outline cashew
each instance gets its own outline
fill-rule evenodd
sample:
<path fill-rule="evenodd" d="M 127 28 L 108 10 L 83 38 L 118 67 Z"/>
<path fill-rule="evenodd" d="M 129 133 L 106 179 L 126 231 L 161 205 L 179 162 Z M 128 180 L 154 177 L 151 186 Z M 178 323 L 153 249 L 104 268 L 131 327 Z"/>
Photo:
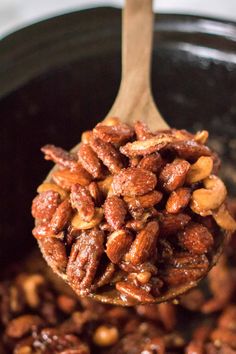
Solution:
<path fill-rule="evenodd" d="M 113 180 L 113 176 L 109 176 L 107 177 L 103 180 L 98 182 L 98 186 L 104 196 L 108 196 L 107 195 L 111 189 L 111 185 Z"/>
<path fill-rule="evenodd" d="M 194 139 L 197 142 L 201 144 L 205 144 L 207 140 L 209 135 L 208 131 L 204 130 L 202 131 L 200 131 L 195 134 Z"/>
<path fill-rule="evenodd" d="M 42 184 L 37 188 L 37 192 L 40 193 L 50 190 L 54 191 L 60 194 L 62 200 L 66 199 L 67 195 L 67 194 L 62 188 L 57 185 L 53 183 L 46 183 L 46 182 Z"/>
<path fill-rule="evenodd" d="M 213 167 L 213 159 L 210 157 L 206 156 L 202 156 L 192 165 L 191 166 L 187 174 L 186 178 L 186 182 L 190 184 L 198 182 L 206 178 L 211 174 Z"/>
<path fill-rule="evenodd" d="M 226 198 L 227 192 L 226 188 L 224 184 L 221 179 L 214 175 L 211 175 L 203 181 L 204 188 L 199 189 L 195 190 L 192 194 L 192 200 L 190 206 L 193 211 L 198 214 L 202 216 L 211 215 L 213 210 L 219 208 Z"/>
<path fill-rule="evenodd" d="M 76 213 L 71 222 L 72 226 L 76 228 L 76 229 L 83 230 L 91 229 L 99 224 L 100 224 L 101 221 L 103 217 L 103 209 L 101 208 L 95 208 L 95 213 L 91 221 L 87 222 L 82 220 L 80 214 L 78 213 Z"/>
<path fill-rule="evenodd" d="M 232 216 L 230 214 L 225 204 L 223 204 L 219 207 L 220 208 L 212 212 L 213 217 L 218 225 L 222 228 L 229 231 L 235 231 L 236 229 L 236 222 Z"/>

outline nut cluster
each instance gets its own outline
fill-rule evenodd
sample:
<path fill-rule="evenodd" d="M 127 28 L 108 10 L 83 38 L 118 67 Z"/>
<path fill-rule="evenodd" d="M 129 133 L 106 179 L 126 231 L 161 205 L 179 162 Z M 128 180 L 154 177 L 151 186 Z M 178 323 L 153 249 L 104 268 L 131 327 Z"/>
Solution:
<path fill-rule="evenodd" d="M 184 130 L 171 129 L 152 133 L 144 123 L 137 122 L 131 127 L 112 117 L 104 123 L 99 123 L 93 130 L 83 133 L 79 150 L 71 153 L 52 145 L 46 145 L 42 149 L 46 159 L 54 161 L 57 165 L 48 181 L 38 187 L 38 194 L 32 203 L 32 214 L 36 220 L 36 226 L 32 233 L 39 241 L 40 246 L 47 261 L 54 271 L 61 274 L 79 295 L 90 295 L 116 289 L 116 296 L 142 303 L 150 303 L 170 289 L 199 280 L 209 271 L 223 233 L 230 233 L 236 228 L 236 224 L 227 209 L 226 202 L 227 191 L 224 184 L 218 176 L 219 158 L 205 144 L 209 134 L 205 130 L 194 135 Z"/>

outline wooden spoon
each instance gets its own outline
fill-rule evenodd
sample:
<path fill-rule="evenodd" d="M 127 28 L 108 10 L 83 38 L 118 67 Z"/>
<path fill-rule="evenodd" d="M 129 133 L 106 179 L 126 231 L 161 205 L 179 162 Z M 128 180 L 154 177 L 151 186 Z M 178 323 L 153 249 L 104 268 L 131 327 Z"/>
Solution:
<path fill-rule="evenodd" d="M 133 125 L 135 121 L 141 120 L 147 124 L 151 130 L 155 131 L 170 128 L 163 118 L 155 105 L 151 91 L 150 76 L 154 14 L 152 8 L 153 0 L 126 0 L 126 4 L 123 11 L 122 30 L 122 77 L 119 92 L 113 105 L 105 120 L 110 117 L 117 117 L 125 123 Z M 121 297 L 117 290 L 110 288 L 103 292 L 97 293 L 92 295 L 93 298 L 102 302 L 120 305 L 136 305 L 135 301 Z M 179 295 L 196 286 L 199 281 L 191 281 L 190 283 L 178 286 L 167 291 L 161 296 L 155 298 L 155 303 L 159 303 L 176 298 Z M 215 264 L 221 252 L 223 242 L 219 241 L 218 251 L 212 260 L 212 266 Z M 58 272 L 58 270 L 54 269 L 53 270 L 67 282 L 66 274 Z M 55 167 L 48 176 L 45 182 L 50 182 L 51 178 L 51 173 L 57 168 Z M 40 248 L 47 261 L 47 257 L 41 246 Z M 80 144 L 78 144 L 72 151 L 77 151 Z M 39 247 L 41 243 L 39 239 Z"/>

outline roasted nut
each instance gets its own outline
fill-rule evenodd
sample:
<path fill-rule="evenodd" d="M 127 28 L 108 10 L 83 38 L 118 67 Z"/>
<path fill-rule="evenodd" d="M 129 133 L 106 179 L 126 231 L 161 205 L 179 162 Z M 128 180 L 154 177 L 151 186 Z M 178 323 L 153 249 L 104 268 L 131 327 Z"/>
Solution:
<path fill-rule="evenodd" d="M 49 237 L 45 237 L 41 239 L 40 238 L 39 245 L 41 250 L 47 262 L 56 273 L 58 272 L 63 273 L 64 273 L 68 262 L 65 245 L 62 241 L 56 238 Z"/>
<path fill-rule="evenodd" d="M 95 279 L 94 284 L 95 289 L 100 288 L 98 287 L 103 287 L 103 286 L 111 283 L 115 274 L 116 268 L 114 264 L 110 262 L 110 263 L 107 264 L 104 271 L 103 272 L 99 277 Z"/>
<path fill-rule="evenodd" d="M 155 153 L 147 156 L 144 156 L 138 164 L 138 167 L 143 169 L 148 170 L 156 174 L 157 173 L 158 173 L 163 166 L 164 163 L 162 158 L 160 154 L 159 153 Z"/>
<path fill-rule="evenodd" d="M 191 253 L 200 255 L 208 252 L 212 248 L 214 241 L 212 235 L 206 227 L 200 224 L 191 222 L 186 226 L 184 230 L 178 233 L 178 239 L 179 243 L 183 248 L 188 250 Z"/>
<path fill-rule="evenodd" d="M 160 230 L 160 234 L 163 236 L 167 236 L 172 234 L 176 234 L 178 231 L 183 229 L 188 223 L 191 219 L 192 218 L 188 215 L 183 213 L 176 214 L 160 213 L 159 216 Z"/>
<path fill-rule="evenodd" d="M 120 124 L 120 119 L 116 117 L 109 117 L 107 118 L 103 121 L 103 123 L 104 125 L 109 126 L 114 126 Z"/>
<path fill-rule="evenodd" d="M 190 184 L 198 182 L 203 180 L 208 177 L 211 173 L 213 168 L 213 160 L 211 157 L 207 156 L 201 156 L 195 163 L 191 165 L 186 177 L 186 183 Z"/>
<path fill-rule="evenodd" d="M 160 192 L 156 190 L 140 196 L 131 197 L 127 196 L 124 197 L 125 202 L 128 204 L 130 210 L 131 209 L 146 208 L 150 208 L 154 206 L 160 202 L 162 198 L 163 194 Z"/>
<path fill-rule="evenodd" d="M 50 222 L 50 229 L 56 234 L 57 234 L 63 230 L 69 222 L 72 214 L 72 210 L 70 202 L 68 198 L 67 198 L 58 206 Z"/>
<path fill-rule="evenodd" d="M 154 138 L 147 139 L 142 141 L 138 140 L 132 143 L 128 143 L 120 148 L 121 153 L 127 156 L 128 157 L 133 157 L 141 155 L 142 156 L 148 155 L 158 151 L 165 147 L 168 143 L 172 142 L 176 139 L 174 137 L 164 133 L 153 137 Z"/>
<path fill-rule="evenodd" d="M 131 167 L 126 169 L 122 169 L 118 174 L 114 176 L 112 184 L 112 188 L 113 192 L 117 195 L 124 195 L 129 196 L 142 195 L 147 193 L 151 191 L 155 188 L 157 181 L 156 176 L 152 172 L 148 171 L 138 168 L 133 168 Z"/>
<path fill-rule="evenodd" d="M 59 147 L 57 147 L 53 145 L 45 145 L 45 146 L 41 148 L 41 150 L 45 155 L 45 159 L 47 160 L 51 160 L 56 164 L 57 164 L 65 168 L 67 168 L 71 170 L 77 170 L 77 162 L 76 155 L 72 153 L 70 153 Z"/>
<path fill-rule="evenodd" d="M 93 136 L 93 132 L 90 130 L 88 131 L 86 131 L 82 133 L 81 138 L 81 142 L 85 144 L 89 144 L 89 142 L 92 136 Z"/>
<path fill-rule="evenodd" d="M 39 194 L 50 190 L 56 192 L 60 194 L 61 200 L 62 200 L 66 199 L 67 195 L 68 195 L 66 191 L 57 185 L 53 183 L 48 183 L 44 182 L 44 183 L 40 185 L 37 189 L 37 191 Z"/>
<path fill-rule="evenodd" d="M 96 125 L 96 126 L 93 130 L 94 135 L 95 137 L 100 139 L 105 142 L 119 145 L 124 143 L 132 137 L 134 133 L 132 129 L 126 124 L 122 123 L 118 123 L 114 125 L 105 125 L 102 123 L 100 123 Z"/>
<path fill-rule="evenodd" d="M 119 173 L 119 172 L 123 167 L 122 159 L 120 154 L 118 150 L 110 143 L 105 142 L 100 139 L 96 138 L 93 137 L 90 141 L 90 145 L 93 150 L 106 167 L 107 167 L 112 174 Z"/>
<path fill-rule="evenodd" d="M 171 193 L 167 201 L 166 205 L 166 209 L 168 213 L 175 214 L 181 212 L 188 204 L 191 198 L 191 190 L 188 188 L 181 187 Z"/>
<path fill-rule="evenodd" d="M 112 183 L 113 179 L 113 176 L 107 176 L 104 180 L 100 181 L 98 181 L 98 186 L 102 193 L 105 198 L 108 194 L 111 188 Z"/>
<path fill-rule="evenodd" d="M 201 144 L 205 144 L 209 136 L 209 135 L 208 131 L 204 130 L 197 132 L 194 137 L 194 140 L 199 143 Z"/>
<path fill-rule="evenodd" d="M 38 307 L 40 305 L 40 301 L 39 290 L 43 286 L 45 286 L 45 278 L 40 274 L 33 274 L 26 276 L 26 275 L 21 278 L 20 284 L 22 288 L 23 289 L 27 304 L 31 307 L 34 308 Z"/>
<path fill-rule="evenodd" d="M 217 209 L 212 212 L 212 215 L 218 225 L 225 230 L 231 231 L 235 231 L 236 229 L 236 222 L 232 216 L 230 214 L 228 209 L 227 208 L 225 203 L 224 203 Z"/>
<path fill-rule="evenodd" d="M 157 221 L 151 221 L 145 226 L 143 230 L 138 233 L 130 249 L 128 254 L 125 256 L 126 261 L 130 261 L 133 265 L 137 265 L 143 263 L 148 260 L 155 255 L 156 244 L 159 231 L 159 226 Z"/>
<path fill-rule="evenodd" d="M 212 215 L 212 211 L 220 207 L 224 201 L 226 197 L 227 193 L 226 188 L 224 184 L 221 179 L 214 175 L 211 175 L 203 181 L 204 188 L 199 189 L 195 190 L 192 194 L 192 200 L 190 206 L 193 211 L 197 214 L 204 216 L 208 215 Z"/>
<path fill-rule="evenodd" d="M 145 123 L 140 121 L 136 121 L 134 125 L 135 135 L 136 133 L 137 140 L 141 140 L 141 141 L 149 139 L 155 136 L 153 135 L 155 134 L 151 133 L 151 132 Z"/>
<path fill-rule="evenodd" d="M 32 330 L 35 329 L 43 324 L 43 320 L 38 316 L 32 315 L 23 315 L 10 321 L 6 329 L 6 333 L 9 337 L 14 338 L 20 338 L 27 334 Z"/>
<path fill-rule="evenodd" d="M 105 218 L 113 230 L 117 230 L 121 228 L 124 224 L 125 220 L 125 217 L 127 213 L 127 208 L 125 202 L 120 198 L 116 196 L 111 196 L 106 199 L 104 206 L 104 210 Z"/>
<path fill-rule="evenodd" d="M 98 178 L 101 177 L 102 173 L 102 166 L 96 154 L 88 144 L 81 144 L 78 151 L 78 157 L 81 164 L 85 170 L 89 172 L 94 178 Z"/>
<path fill-rule="evenodd" d="M 180 187 L 182 187 L 185 182 L 186 176 L 190 167 L 190 165 L 187 161 L 183 160 L 176 159 L 175 161 L 169 164 L 165 165 L 159 176 L 160 181 L 163 187 L 167 192 L 171 192 L 175 190 Z"/>
<path fill-rule="evenodd" d="M 99 224 L 103 218 L 103 209 L 101 208 L 95 208 L 95 212 L 93 217 L 89 222 L 83 221 L 79 213 L 76 213 L 74 217 L 72 218 L 71 223 L 74 228 L 81 230 L 86 230 L 91 229 L 98 225 L 100 225 Z"/>
<path fill-rule="evenodd" d="M 169 149 L 173 150 L 180 158 L 188 160 L 195 160 L 202 156 L 211 156 L 211 151 L 208 147 L 193 140 L 189 140 L 187 141 L 182 141 L 172 142 L 172 143 L 168 145 Z"/>
<path fill-rule="evenodd" d="M 101 206 L 103 200 L 103 196 L 101 190 L 100 191 L 99 186 L 97 182 L 91 182 L 88 187 L 90 194 L 93 199 L 96 206 Z"/>
<path fill-rule="evenodd" d="M 93 338 L 93 340 L 95 344 L 101 347 L 104 347 L 113 345 L 118 341 L 119 337 L 119 333 L 117 328 L 115 327 L 109 327 L 102 325 L 104 326 L 99 326 L 94 333 Z"/>
<path fill-rule="evenodd" d="M 95 208 L 94 203 L 88 189 L 78 184 L 76 184 L 72 186 L 71 190 L 70 199 L 72 207 L 75 208 L 83 221 L 89 222 L 91 221 L 93 217 L 95 212 Z"/>
<path fill-rule="evenodd" d="M 50 221 L 58 206 L 60 202 L 60 197 L 59 193 L 51 190 L 50 190 L 43 192 L 34 198 L 32 205 L 32 214 L 35 219 L 39 219 L 43 221 L 44 222 Z"/>
<path fill-rule="evenodd" d="M 132 244 L 133 238 L 129 232 L 125 230 L 119 230 L 114 232 L 108 237 L 108 239 L 106 245 L 106 252 L 108 257 L 114 264 L 118 264 L 121 260 Z"/>
<path fill-rule="evenodd" d="M 76 292 L 81 295 L 85 295 L 89 293 L 94 279 L 96 274 L 99 263 L 104 250 L 103 247 L 104 236 L 102 231 L 97 230 L 93 230 L 86 233 L 82 233 L 78 240 L 73 244 L 67 268 L 67 277 L 69 284 L 71 284 Z"/>
<path fill-rule="evenodd" d="M 91 181 L 91 177 L 88 173 L 84 168 L 80 167 L 76 172 L 71 171 L 68 169 L 54 171 L 52 174 L 52 178 L 56 184 L 67 191 L 70 191 L 71 187 L 75 184 L 79 184 L 83 186 L 87 186 Z"/>
<path fill-rule="evenodd" d="M 141 303 L 149 303 L 154 301 L 154 299 L 152 295 L 140 287 L 138 287 L 130 283 L 126 282 L 117 282 L 116 284 L 116 288 L 120 293 L 133 299 Z"/>

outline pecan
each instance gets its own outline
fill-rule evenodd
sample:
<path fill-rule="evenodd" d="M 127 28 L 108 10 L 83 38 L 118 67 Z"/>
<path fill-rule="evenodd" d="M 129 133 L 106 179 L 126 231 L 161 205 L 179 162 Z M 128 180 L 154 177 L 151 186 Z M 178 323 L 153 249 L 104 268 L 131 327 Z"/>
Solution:
<path fill-rule="evenodd" d="M 27 334 L 31 331 L 37 329 L 38 327 L 43 325 L 43 321 L 39 316 L 33 315 L 23 315 L 14 319 L 9 322 L 6 329 L 6 333 L 9 337 L 14 338 L 20 338 Z"/>
<path fill-rule="evenodd" d="M 99 225 L 103 218 L 103 209 L 101 208 L 95 208 L 95 211 L 93 217 L 90 221 L 83 221 L 80 214 L 77 212 L 71 221 L 71 225 L 76 229 L 81 230 L 86 230 L 94 228 L 94 227 Z"/>
<path fill-rule="evenodd" d="M 103 200 L 103 196 L 101 191 L 97 182 L 94 181 L 90 183 L 88 187 L 90 194 L 93 199 L 96 206 L 101 206 Z"/>
<path fill-rule="evenodd" d="M 190 253 L 197 254 L 201 254 L 209 252 L 209 251 L 212 247 L 214 242 L 213 236 L 212 235 L 206 227 L 202 225 L 197 223 L 191 222 L 186 226 L 184 230 L 178 233 L 178 239 L 179 243 L 183 248 L 188 250 Z"/>
<path fill-rule="evenodd" d="M 59 147 L 53 146 L 55 145 L 50 145 L 48 144 L 41 148 L 41 150 L 44 154 L 46 160 L 50 160 L 59 165 L 65 168 L 67 168 L 71 170 L 76 170 L 77 168 L 77 159 L 75 154 L 71 153 L 70 153 Z"/>
<path fill-rule="evenodd" d="M 98 178 L 101 177 L 102 173 L 102 166 L 96 154 L 88 144 L 81 144 L 78 151 L 78 157 L 80 162 L 84 169 L 88 171 L 94 178 Z"/>
<path fill-rule="evenodd" d="M 35 219 L 39 219 L 43 221 L 44 222 L 50 221 L 58 206 L 60 202 L 60 197 L 59 193 L 52 190 L 48 190 L 39 194 L 39 195 L 35 197 L 32 203 L 32 214 Z"/>
<path fill-rule="evenodd" d="M 132 244 L 133 238 L 129 232 L 125 230 L 120 230 L 113 232 L 108 238 L 106 246 L 106 252 L 109 259 L 115 264 L 119 263 Z"/>
<path fill-rule="evenodd" d="M 81 185 L 86 186 L 91 182 L 91 175 L 89 175 L 87 171 L 81 166 L 82 167 L 79 166 L 76 171 L 71 171 L 68 169 L 58 170 L 53 172 L 52 174 L 52 178 L 56 184 L 67 191 L 70 191 L 72 185 L 77 184 L 77 183 Z"/>
<path fill-rule="evenodd" d="M 69 283 L 78 294 L 85 295 L 89 293 L 99 265 L 101 257 L 104 251 L 103 246 L 104 235 L 102 231 L 94 230 L 86 233 L 82 233 L 77 241 L 73 244 L 68 263 L 67 268 L 67 278 Z"/>
<path fill-rule="evenodd" d="M 115 125 L 109 125 L 109 126 L 99 122 L 93 130 L 94 135 L 95 137 L 100 139 L 105 142 L 120 145 L 124 143 L 132 137 L 134 133 L 132 129 L 128 125 L 123 123 L 119 123 Z"/>
<path fill-rule="evenodd" d="M 190 140 L 186 141 L 179 141 L 173 142 L 168 146 L 170 149 L 175 151 L 180 158 L 190 160 L 197 160 L 199 157 L 204 156 L 211 156 L 211 151 L 207 146 L 200 144 L 193 140 Z"/>
<path fill-rule="evenodd" d="M 130 261 L 133 265 L 137 265 L 143 263 L 155 255 L 157 239 L 159 232 L 159 226 L 157 221 L 151 221 L 145 226 L 143 230 L 138 233 L 129 251 L 126 255 L 126 260 Z"/>
<path fill-rule="evenodd" d="M 162 277 L 169 286 L 178 286 L 187 282 L 195 281 L 206 275 L 209 269 L 209 262 L 205 255 L 196 255 L 184 254 L 176 255 L 175 253 L 173 260 L 169 260 L 170 264 L 166 265 L 165 269 L 160 271 L 162 276 Z"/>
<path fill-rule="evenodd" d="M 176 190 L 172 192 L 171 193 L 167 201 L 166 205 L 166 209 L 168 213 L 176 214 L 177 213 L 181 212 L 188 204 L 191 198 L 191 190 L 188 188 L 181 187 Z"/>
<path fill-rule="evenodd" d="M 128 157 L 133 157 L 141 155 L 142 156 L 148 155 L 161 150 L 162 149 L 169 143 L 174 141 L 175 139 L 174 137 L 164 133 L 142 141 L 138 140 L 134 142 L 130 142 L 120 148 L 121 153 L 127 156 Z"/>
<path fill-rule="evenodd" d="M 162 198 L 163 194 L 160 192 L 155 190 L 153 191 L 148 193 L 140 196 L 133 197 L 125 196 L 124 199 L 126 203 L 127 203 L 130 210 L 133 210 L 141 208 L 150 208 L 154 206 L 160 202 Z"/>
<path fill-rule="evenodd" d="M 132 284 L 127 282 L 117 282 L 116 285 L 116 289 L 122 294 L 129 297 L 134 299 L 141 303 L 149 303 L 154 301 L 154 300 L 153 296 L 143 289 Z"/>
<path fill-rule="evenodd" d="M 50 222 L 50 227 L 52 231 L 56 234 L 57 234 L 64 229 L 69 222 L 71 217 L 72 211 L 71 205 L 69 199 L 67 198 L 59 205 L 54 214 Z"/>
<path fill-rule="evenodd" d="M 56 238 L 49 237 L 45 237 L 40 239 L 40 243 L 39 244 L 45 258 L 47 262 L 52 268 L 54 271 L 59 272 L 57 271 L 64 273 L 65 270 L 67 265 L 67 260 L 66 249 L 64 243 L 60 240 Z"/>
<path fill-rule="evenodd" d="M 160 234 L 163 236 L 167 236 L 172 234 L 176 234 L 177 232 L 185 227 L 191 219 L 192 218 L 188 215 L 183 213 L 175 214 L 161 213 L 159 214 L 160 230 Z"/>
<path fill-rule="evenodd" d="M 94 203 L 88 189 L 78 184 L 72 185 L 70 197 L 72 207 L 75 208 L 78 212 L 82 220 L 88 222 L 93 218 L 95 211 Z"/>
<path fill-rule="evenodd" d="M 123 226 L 127 212 L 127 210 L 125 202 L 120 198 L 116 196 L 111 196 L 106 199 L 104 206 L 104 212 L 106 220 L 113 230 L 117 230 L 121 228 Z"/>
<path fill-rule="evenodd" d="M 120 154 L 118 150 L 110 143 L 107 143 L 97 138 L 92 138 L 90 141 L 90 145 L 93 150 L 106 167 L 107 167 L 112 174 L 119 173 L 119 172 L 123 167 L 122 159 Z"/>
<path fill-rule="evenodd" d="M 114 193 L 118 195 L 125 195 L 129 196 L 142 195 L 147 193 L 151 191 L 155 188 L 157 181 L 156 176 L 152 172 L 139 168 L 133 168 L 131 167 L 126 169 L 122 169 L 118 174 L 114 176 L 112 184 L 112 188 Z"/>
<path fill-rule="evenodd" d="M 171 163 L 166 165 L 161 172 L 159 176 L 161 184 L 163 187 L 167 192 L 171 192 L 175 190 L 180 187 L 182 187 L 185 181 L 190 165 L 187 161 L 183 160 L 176 159 Z"/>
<path fill-rule="evenodd" d="M 64 234 L 63 232 L 55 233 L 50 226 L 50 222 L 49 224 L 40 224 L 35 227 L 32 231 L 33 236 L 38 240 L 41 240 L 46 237 L 51 237 L 56 238 L 62 240 L 64 239 Z"/>
<path fill-rule="evenodd" d="M 148 170 L 154 173 L 154 174 L 158 173 L 163 166 L 164 162 L 160 154 L 158 153 L 154 153 L 147 156 L 144 156 L 139 163 L 138 166 L 139 167 L 143 169 Z"/>
<path fill-rule="evenodd" d="M 134 125 L 134 129 L 137 139 L 137 140 L 141 140 L 141 141 L 149 139 L 155 136 L 153 135 L 155 134 L 151 133 L 151 132 L 145 123 L 140 121 L 136 121 Z"/>

